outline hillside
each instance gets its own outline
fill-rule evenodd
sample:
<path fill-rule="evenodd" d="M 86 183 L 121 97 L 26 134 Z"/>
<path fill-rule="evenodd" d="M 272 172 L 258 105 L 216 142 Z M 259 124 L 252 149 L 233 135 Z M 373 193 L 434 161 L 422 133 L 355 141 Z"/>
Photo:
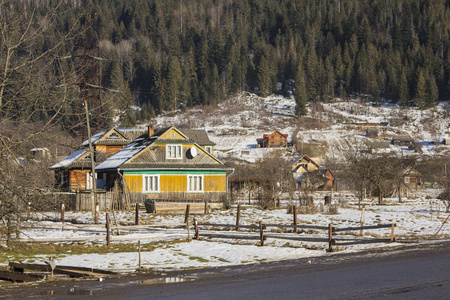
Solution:
<path fill-rule="evenodd" d="M 442 145 L 444 134 L 450 125 L 450 107 L 448 103 L 442 103 L 433 108 L 425 110 L 420 110 L 413 108 L 402 108 L 396 105 L 389 104 L 378 106 L 355 99 L 347 101 L 338 101 L 330 103 L 316 103 L 308 106 L 308 115 L 299 120 L 291 116 L 295 108 L 295 100 L 278 96 L 269 96 L 263 99 L 254 94 L 244 93 L 236 97 L 226 100 L 216 108 L 209 107 L 188 109 L 173 116 L 164 115 L 156 118 L 154 122 L 158 125 L 173 125 L 181 127 L 198 128 L 204 128 L 216 145 L 215 149 L 217 157 L 240 159 L 252 162 L 274 149 L 255 148 L 256 140 L 266 134 L 278 130 L 288 135 L 288 142 L 296 142 L 300 153 L 302 143 L 306 154 L 320 157 L 324 160 L 340 156 L 343 152 L 367 149 L 371 144 L 379 142 L 390 142 L 394 135 L 408 135 L 421 144 L 420 150 L 409 150 L 404 146 L 389 145 L 383 152 L 407 155 L 419 155 L 429 157 L 450 155 L 450 146 Z M 378 138 L 367 138 L 364 123 L 374 123 L 369 127 L 378 129 Z"/>

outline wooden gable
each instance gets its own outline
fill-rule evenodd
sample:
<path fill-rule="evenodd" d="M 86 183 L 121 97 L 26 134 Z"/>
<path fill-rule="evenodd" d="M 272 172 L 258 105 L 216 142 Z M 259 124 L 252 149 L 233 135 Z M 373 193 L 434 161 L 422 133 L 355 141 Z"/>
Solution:
<path fill-rule="evenodd" d="M 158 140 L 170 139 L 174 139 L 178 140 L 181 139 L 185 139 L 187 140 L 188 138 L 180 132 L 174 128 L 173 127 L 159 137 Z"/>
<path fill-rule="evenodd" d="M 290 167 L 293 172 L 303 174 L 301 173 L 310 172 L 319 169 L 320 167 L 316 162 L 306 155 L 303 155 L 293 163 L 292 163 Z"/>
<path fill-rule="evenodd" d="M 203 165 L 220 164 L 222 163 L 210 154 L 204 149 L 196 144 L 190 144 L 192 143 L 182 145 L 182 157 L 180 160 L 166 159 L 166 144 L 162 143 L 155 143 L 142 151 L 137 155 L 129 160 L 125 165 L 131 163 L 144 164 L 148 166 L 155 163 L 155 167 L 158 164 L 182 164 L 187 166 L 201 164 Z M 193 148 L 195 148 L 196 154 L 197 155 L 193 156 L 191 154 Z"/>
<path fill-rule="evenodd" d="M 127 139 L 119 132 L 114 128 L 112 128 L 102 136 L 99 140 L 122 140 L 126 141 Z"/>

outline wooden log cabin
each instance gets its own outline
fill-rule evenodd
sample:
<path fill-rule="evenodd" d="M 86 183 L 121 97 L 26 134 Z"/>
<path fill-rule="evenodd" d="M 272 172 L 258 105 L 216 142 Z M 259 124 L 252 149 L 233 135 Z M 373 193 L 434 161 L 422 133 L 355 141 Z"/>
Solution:
<path fill-rule="evenodd" d="M 271 134 L 264 134 L 262 139 L 257 139 L 257 142 L 260 148 L 275 147 L 285 147 L 287 144 L 287 139 L 288 135 L 287 134 L 283 134 L 278 131 L 276 131 Z"/>
<path fill-rule="evenodd" d="M 118 185 L 121 190 L 134 196 L 141 196 L 140 200 L 147 199 L 201 199 L 215 201 L 227 195 L 228 175 L 233 171 L 212 155 L 212 149 L 213 143 L 208 139 L 205 131 L 181 130 L 174 127 L 166 127 L 149 133 L 147 137 L 136 140 L 96 167 L 96 172 L 106 180 L 106 189 L 111 189 Z"/>

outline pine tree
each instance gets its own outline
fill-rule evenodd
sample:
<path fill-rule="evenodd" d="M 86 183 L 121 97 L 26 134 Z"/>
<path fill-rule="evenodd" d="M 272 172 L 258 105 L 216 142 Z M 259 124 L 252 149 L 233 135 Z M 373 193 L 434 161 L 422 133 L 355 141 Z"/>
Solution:
<path fill-rule="evenodd" d="M 257 75 L 258 85 L 259 92 L 262 97 L 266 97 L 268 95 L 270 86 L 270 74 L 269 65 L 264 55 L 263 57 L 262 55 Z"/>
<path fill-rule="evenodd" d="M 424 109 L 426 105 L 426 82 L 421 69 L 419 69 L 419 73 L 418 74 L 414 101 L 415 103 L 419 108 L 420 109 Z"/>
<path fill-rule="evenodd" d="M 182 74 L 179 62 L 176 56 L 172 56 L 169 62 L 168 70 L 167 83 L 167 89 L 169 100 L 169 110 L 176 110 L 179 103 L 180 85 L 182 78 Z"/>
<path fill-rule="evenodd" d="M 305 77 L 302 65 L 300 63 L 297 69 L 297 71 L 295 83 L 295 92 L 296 110 L 296 114 L 298 117 L 307 115 L 307 100 L 308 100 L 305 83 Z"/>
<path fill-rule="evenodd" d="M 404 107 L 406 107 L 408 105 L 409 93 L 408 84 L 405 72 L 403 69 L 400 76 L 400 79 L 398 93 L 398 99 L 402 105 Z"/>

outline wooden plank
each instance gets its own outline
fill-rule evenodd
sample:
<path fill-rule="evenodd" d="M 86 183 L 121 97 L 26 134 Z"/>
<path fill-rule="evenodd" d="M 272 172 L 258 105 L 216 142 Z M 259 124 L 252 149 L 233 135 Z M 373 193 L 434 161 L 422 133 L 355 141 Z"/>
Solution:
<path fill-rule="evenodd" d="M 6 280 L 16 282 L 25 282 L 43 280 L 45 277 L 45 275 L 41 275 L 24 273 L 11 271 L 0 271 L 0 280 Z"/>
<path fill-rule="evenodd" d="M 319 238 L 311 237 L 293 236 L 282 236 L 271 234 L 266 234 L 264 235 L 268 238 L 281 239 L 298 241 L 313 242 L 328 242 L 328 238 Z"/>
<path fill-rule="evenodd" d="M 337 228 L 334 230 L 335 232 L 344 231 L 352 231 L 363 230 L 372 229 L 387 228 L 391 228 L 392 226 L 392 224 L 378 224 L 380 225 L 375 225 L 359 227 L 353 227 L 341 228 Z"/>
<path fill-rule="evenodd" d="M 54 274 L 64 274 L 68 275 L 72 277 L 80 277 L 88 275 L 97 274 L 117 274 L 111 271 L 92 268 L 85 267 L 69 266 L 56 266 L 54 270 Z M 19 263 L 20 262 L 9 262 L 9 266 L 13 268 L 31 270 L 45 272 L 51 272 L 51 269 L 49 265 L 43 264 Z"/>
<path fill-rule="evenodd" d="M 363 240 L 355 241 L 345 242 L 345 240 L 335 240 L 335 245 L 352 245 L 365 244 L 376 243 L 380 243 L 391 242 L 391 240 L 389 239 L 373 239 L 369 240 Z"/>

